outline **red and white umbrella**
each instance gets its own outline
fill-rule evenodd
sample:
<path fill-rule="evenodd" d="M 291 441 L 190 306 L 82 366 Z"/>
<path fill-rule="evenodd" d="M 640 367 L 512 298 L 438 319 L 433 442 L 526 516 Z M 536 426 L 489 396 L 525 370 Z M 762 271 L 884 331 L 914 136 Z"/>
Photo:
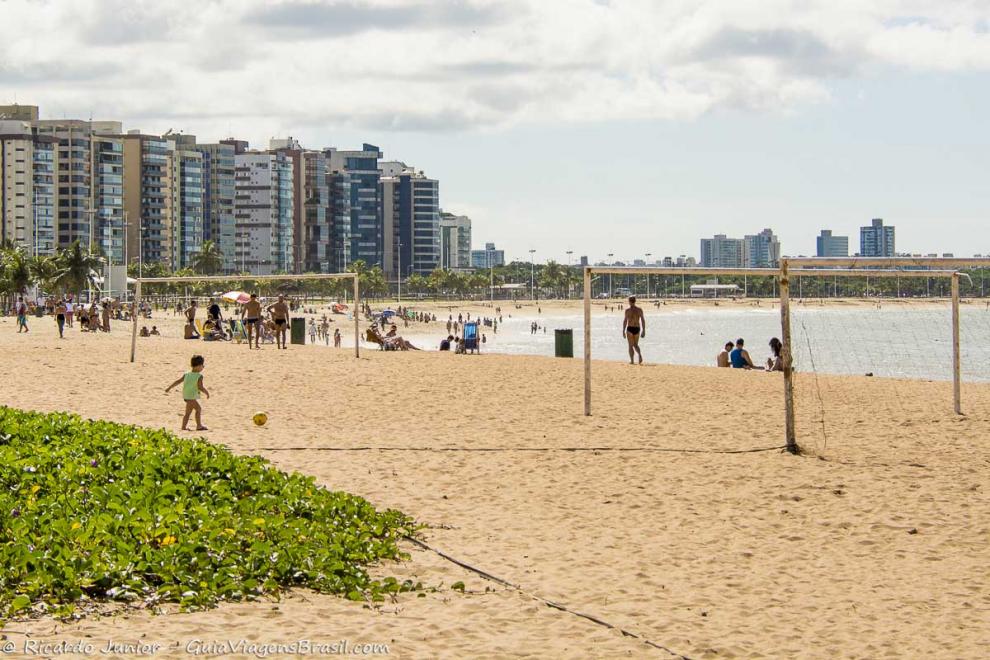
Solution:
<path fill-rule="evenodd" d="M 250 296 L 248 293 L 241 291 L 231 291 L 223 294 L 221 297 L 230 302 L 244 304 L 250 301 Z"/>

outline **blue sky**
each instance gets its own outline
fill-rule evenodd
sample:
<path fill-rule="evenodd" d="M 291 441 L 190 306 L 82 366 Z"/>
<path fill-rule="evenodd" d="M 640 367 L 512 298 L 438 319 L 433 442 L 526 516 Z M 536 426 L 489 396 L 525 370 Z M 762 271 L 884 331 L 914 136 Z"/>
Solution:
<path fill-rule="evenodd" d="M 96 1 L 0 0 L 0 102 L 38 103 L 43 115 L 115 119 L 148 132 L 185 130 L 208 142 L 231 134 L 263 147 L 269 137 L 291 135 L 313 148 L 378 143 L 388 159 L 401 159 L 440 180 L 443 207 L 473 217 L 476 244 L 494 240 L 511 257 L 564 260 L 566 249 L 598 259 L 610 252 L 618 259 L 698 253 L 698 238 L 718 233 L 741 236 L 770 226 L 780 235 L 785 254 L 810 254 L 820 228 L 848 235 L 855 251 L 859 226 L 878 216 L 897 227 L 899 252 L 990 253 L 990 119 L 990 3 L 975 0 L 935 3 L 910 0 L 736 0 L 732 3 L 677 0 L 449 0 L 310 0 Z"/>

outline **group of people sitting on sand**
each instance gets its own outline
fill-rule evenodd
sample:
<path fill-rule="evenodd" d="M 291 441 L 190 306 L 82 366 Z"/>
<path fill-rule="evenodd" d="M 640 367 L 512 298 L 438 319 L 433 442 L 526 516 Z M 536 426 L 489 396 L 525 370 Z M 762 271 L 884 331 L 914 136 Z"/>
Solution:
<path fill-rule="evenodd" d="M 717 366 L 721 368 L 753 369 L 757 368 L 754 364 L 745 346 L 744 338 L 739 338 L 734 342 L 730 341 L 725 344 L 722 351 L 717 355 L 716 362 Z M 769 341 L 772 356 L 768 357 L 763 370 L 768 372 L 783 371 L 783 363 L 781 354 L 782 344 L 778 338 L 774 337 Z"/>

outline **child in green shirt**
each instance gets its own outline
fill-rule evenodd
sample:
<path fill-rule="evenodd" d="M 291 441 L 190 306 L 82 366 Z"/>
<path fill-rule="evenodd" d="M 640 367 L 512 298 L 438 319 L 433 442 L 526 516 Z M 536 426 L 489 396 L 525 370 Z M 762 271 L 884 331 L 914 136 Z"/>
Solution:
<path fill-rule="evenodd" d="M 195 412 L 196 430 L 200 431 L 209 430 L 201 423 L 201 407 L 198 400 L 200 391 L 209 399 L 210 395 L 204 385 L 202 372 L 205 364 L 205 359 L 199 355 L 194 355 L 191 360 L 191 369 L 165 389 L 166 394 L 182 383 L 182 391 L 186 406 L 182 424 L 182 430 L 188 430 L 187 426 L 191 413 Z"/>

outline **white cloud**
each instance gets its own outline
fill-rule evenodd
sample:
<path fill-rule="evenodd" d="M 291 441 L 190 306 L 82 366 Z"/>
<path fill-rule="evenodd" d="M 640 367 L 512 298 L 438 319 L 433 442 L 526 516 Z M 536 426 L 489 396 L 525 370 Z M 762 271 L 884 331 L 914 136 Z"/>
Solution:
<path fill-rule="evenodd" d="M 912 71 L 984 71 L 990 68 L 990 15 L 985 2 L 921 2 L 917 0 L 734 0 L 730 2 L 635 0 L 604 2 L 589 0 L 350 0 L 336 1 L 190 0 L 186 2 L 0 0 L 0 101 L 38 102 L 44 115 L 93 113 L 159 131 L 180 122 L 189 131 L 215 130 L 220 124 L 244 135 L 318 124 L 416 131 L 464 130 L 531 122 L 661 119 L 688 120 L 723 106 L 762 112 L 788 112 L 828 100 L 830 84 L 837 79 L 867 77 L 892 66 Z"/>

